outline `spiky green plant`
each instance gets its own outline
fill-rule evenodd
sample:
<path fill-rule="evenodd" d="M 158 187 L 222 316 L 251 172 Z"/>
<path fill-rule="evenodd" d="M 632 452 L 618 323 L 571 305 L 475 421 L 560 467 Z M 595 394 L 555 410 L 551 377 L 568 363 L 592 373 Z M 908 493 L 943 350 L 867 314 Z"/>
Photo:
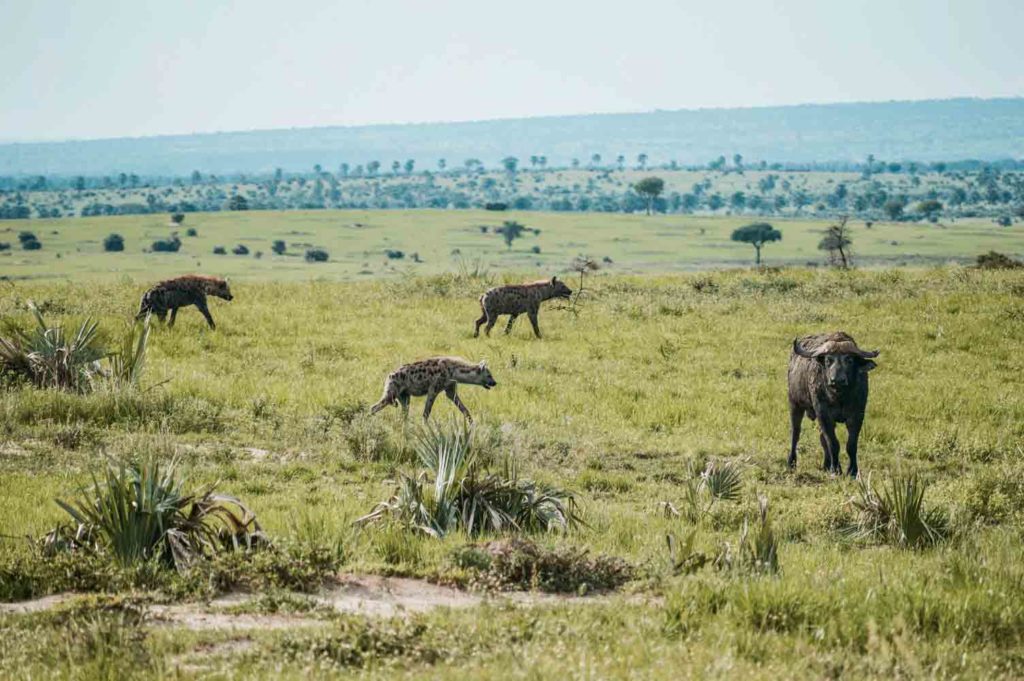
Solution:
<path fill-rule="evenodd" d="M 501 473 L 491 472 L 479 462 L 473 444 L 473 431 L 465 425 L 445 428 L 428 425 L 417 438 L 415 447 L 422 470 L 416 475 L 400 474 L 396 491 L 390 498 L 379 503 L 370 513 L 355 522 L 362 525 L 380 521 L 387 521 L 436 537 L 442 537 L 453 531 L 462 530 L 472 536 L 487 532 L 565 530 L 581 522 L 574 496 L 569 492 L 520 478 L 513 462 L 507 459 Z"/>
<path fill-rule="evenodd" d="M 725 461 L 709 461 L 704 471 L 701 475 L 701 482 L 713 499 L 729 501 L 739 499 L 742 487 L 742 474 L 740 463 L 734 459 Z"/>
<path fill-rule="evenodd" d="M 85 320 L 69 335 L 61 325 L 49 326 L 37 306 L 31 302 L 27 305 L 34 315 L 35 325 L 27 331 L 22 329 L 9 320 L 4 321 L 4 336 L 0 336 L 0 370 L 23 377 L 37 387 L 57 389 L 78 392 L 85 392 L 92 388 L 95 377 L 102 373 L 99 361 L 108 354 L 100 345 L 97 332 L 98 324 L 90 319 Z"/>
<path fill-rule="evenodd" d="M 925 508 L 924 499 L 928 487 L 927 483 L 915 475 L 903 476 L 897 475 L 878 490 L 872 483 L 870 476 L 858 479 L 858 495 L 849 501 L 855 512 L 854 523 L 844 531 L 852 539 L 866 539 L 888 543 L 905 548 L 922 548 L 936 544 L 946 539 L 950 532 L 948 516 L 941 508 Z"/>
<path fill-rule="evenodd" d="M 67 502 L 58 499 L 56 503 L 94 538 L 95 546 L 110 553 L 124 567 L 155 559 L 184 572 L 197 558 L 228 548 L 250 547 L 266 540 L 254 515 L 238 498 L 216 493 L 211 488 L 201 492 L 184 492 L 184 480 L 177 475 L 175 461 L 163 467 L 153 458 L 137 464 L 109 463 L 101 477 L 93 476 L 91 485 L 81 488 L 77 499 Z"/>
<path fill-rule="evenodd" d="M 109 359 L 110 368 L 108 378 L 113 386 L 119 388 L 138 388 L 145 363 L 150 331 L 150 317 L 148 313 L 143 320 L 131 324 L 126 330 L 122 337 L 119 351 L 112 353 Z"/>
<path fill-rule="evenodd" d="M 739 545 L 739 552 L 745 564 L 754 571 L 774 574 L 778 572 L 779 566 L 778 554 L 779 540 L 772 527 L 769 515 L 769 502 L 767 496 L 758 495 L 758 516 L 752 533 L 748 522 L 745 518 Z"/>

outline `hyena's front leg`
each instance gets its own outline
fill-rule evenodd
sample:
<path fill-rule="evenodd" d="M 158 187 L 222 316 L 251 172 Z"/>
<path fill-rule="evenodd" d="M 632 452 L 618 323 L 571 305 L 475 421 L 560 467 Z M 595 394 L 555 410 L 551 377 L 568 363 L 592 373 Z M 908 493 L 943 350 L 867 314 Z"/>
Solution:
<path fill-rule="evenodd" d="M 528 312 L 528 316 L 534 331 L 536 338 L 542 338 L 541 333 L 539 328 L 538 311 L 537 309 L 532 309 Z"/>
<path fill-rule="evenodd" d="M 512 314 L 510 314 L 507 325 L 504 332 L 507 335 L 511 333 L 514 323 L 518 316 L 517 312 Z"/>
<path fill-rule="evenodd" d="M 406 393 L 402 393 L 398 396 L 398 400 L 401 406 L 403 414 L 403 420 L 407 420 L 410 406 L 410 395 Z"/>
<path fill-rule="evenodd" d="M 479 337 L 480 327 L 487 322 L 487 316 L 486 312 L 483 312 L 480 318 L 476 319 L 475 326 L 474 337 Z"/>
<path fill-rule="evenodd" d="M 216 326 L 205 300 L 200 299 L 196 301 L 195 305 L 204 316 L 211 330 L 215 330 Z"/>
<path fill-rule="evenodd" d="M 432 386 L 426 396 L 426 398 L 423 416 L 425 421 L 429 419 L 434 402 L 438 395 L 438 390 Z"/>
<path fill-rule="evenodd" d="M 496 314 L 487 313 L 488 317 L 487 322 L 485 329 L 485 333 L 488 337 L 491 331 L 495 325 L 499 316 Z"/>
<path fill-rule="evenodd" d="M 173 307 L 170 312 L 170 318 L 168 324 L 169 327 L 173 327 L 175 322 L 178 309 L 177 307 Z"/>
<path fill-rule="evenodd" d="M 445 389 L 446 396 L 456 405 L 470 423 L 473 421 L 472 417 L 467 407 L 463 403 L 457 394 L 456 386 L 451 386 Z"/>

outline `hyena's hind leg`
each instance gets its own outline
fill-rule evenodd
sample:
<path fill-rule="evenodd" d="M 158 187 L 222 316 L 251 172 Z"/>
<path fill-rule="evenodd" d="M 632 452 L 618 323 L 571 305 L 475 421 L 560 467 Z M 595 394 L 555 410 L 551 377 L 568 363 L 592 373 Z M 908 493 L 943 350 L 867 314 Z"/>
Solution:
<path fill-rule="evenodd" d="M 475 321 L 475 325 L 474 338 L 479 337 L 480 327 L 487 322 L 488 318 L 486 312 L 482 312 L 481 317 Z"/>

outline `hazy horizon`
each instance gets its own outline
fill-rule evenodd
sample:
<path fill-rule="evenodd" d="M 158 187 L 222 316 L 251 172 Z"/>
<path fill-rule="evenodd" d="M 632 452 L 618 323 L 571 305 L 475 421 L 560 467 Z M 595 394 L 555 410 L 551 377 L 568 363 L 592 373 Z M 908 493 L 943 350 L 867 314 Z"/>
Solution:
<path fill-rule="evenodd" d="M 0 139 L 5 142 L 75 140 L 319 127 L 460 122 L 591 114 L 970 98 L 1012 98 L 1024 95 L 1024 53 L 1016 47 L 1016 29 L 1024 19 L 1024 9 L 1012 0 L 889 3 L 867 0 L 852 7 L 826 5 L 808 0 L 767 3 L 722 2 L 713 6 L 658 0 L 627 8 L 530 0 L 501 11 L 463 0 L 425 6 L 409 1 L 353 1 L 341 5 L 299 0 L 287 4 L 245 1 L 119 4 L 109 0 L 85 5 L 62 0 L 8 6 L 0 30 L 0 55 L 9 76 L 0 85 Z"/>

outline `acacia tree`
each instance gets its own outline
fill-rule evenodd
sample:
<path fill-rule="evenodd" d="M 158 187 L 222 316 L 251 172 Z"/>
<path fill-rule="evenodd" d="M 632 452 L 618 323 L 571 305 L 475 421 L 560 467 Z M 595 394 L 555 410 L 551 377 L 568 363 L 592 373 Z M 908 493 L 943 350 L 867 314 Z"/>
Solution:
<path fill-rule="evenodd" d="M 663 179 L 653 176 L 642 179 L 634 185 L 634 189 L 637 193 L 646 198 L 647 202 L 647 215 L 652 215 L 654 201 L 664 190 L 665 184 Z"/>
<path fill-rule="evenodd" d="M 829 255 L 829 264 L 846 269 L 849 265 L 850 249 L 852 242 L 849 229 L 847 226 L 848 216 L 843 216 L 838 224 L 829 226 L 818 246 L 819 250 L 827 251 Z"/>
<path fill-rule="evenodd" d="M 731 240 L 737 242 L 748 243 L 754 246 L 756 255 L 755 262 L 758 267 L 761 263 L 761 248 L 767 243 L 781 240 L 782 236 L 781 232 L 768 223 L 754 223 L 735 229 L 731 236 Z"/>

